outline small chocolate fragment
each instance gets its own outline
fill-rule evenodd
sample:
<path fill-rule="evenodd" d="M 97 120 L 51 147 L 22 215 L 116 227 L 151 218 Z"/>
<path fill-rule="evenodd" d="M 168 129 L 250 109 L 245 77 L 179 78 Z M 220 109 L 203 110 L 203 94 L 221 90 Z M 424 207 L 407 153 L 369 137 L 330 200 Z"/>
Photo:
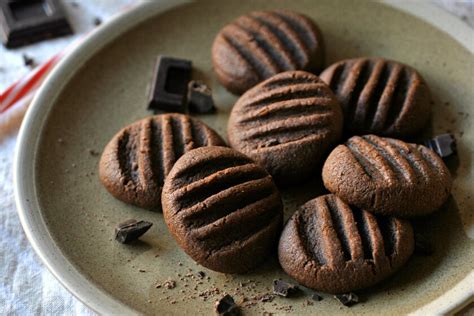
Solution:
<path fill-rule="evenodd" d="M 291 284 L 279 279 L 275 279 L 273 282 L 273 293 L 280 296 L 287 297 L 292 295 L 298 292 L 299 289 L 297 285 Z"/>
<path fill-rule="evenodd" d="M 415 236 L 415 244 L 414 253 L 418 255 L 425 256 L 429 256 L 433 254 L 434 250 L 432 245 L 427 239 L 425 236 L 418 233 L 416 233 Z"/>
<path fill-rule="evenodd" d="M 22 54 L 23 61 L 25 66 L 29 67 L 31 69 L 35 67 L 37 65 L 35 59 L 31 57 L 26 54 Z"/>
<path fill-rule="evenodd" d="M 359 301 L 359 299 L 357 295 L 351 292 L 352 293 L 349 293 L 337 295 L 334 296 L 337 300 L 345 306 L 349 307 L 354 305 L 358 303 Z"/>
<path fill-rule="evenodd" d="M 222 298 L 215 303 L 215 310 L 218 315 L 227 316 L 236 316 L 240 315 L 240 310 L 238 306 L 239 305 L 236 305 L 234 300 L 231 296 L 227 294 Z"/>
<path fill-rule="evenodd" d="M 42 0 L 20 1 L 12 1 L 2 0 L 0 3 L 0 36 L 4 44 L 8 48 L 12 48 L 21 46 L 49 38 L 72 34 L 73 32 L 67 20 L 59 0 Z"/>
<path fill-rule="evenodd" d="M 323 300 L 323 298 L 320 294 L 319 296 L 319 293 L 314 293 L 311 295 L 311 299 L 315 301 L 319 301 Z"/>
<path fill-rule="evenodd" d="M 166 289 L 174 289 L 176 286 L 176 282 L 173 280 L 170 279 L 166 281 L 163 285 Z"/>
<path fill-rule="evenodd" d="M 187 60 L 163 56 L 159 55 L 157 60 L 154 72 L 153 84 L 150 91 L 148 109 L 157 112 L 175 112 L 184 113 L 188 84 L 191 78 L 192 69 L 192 65 L 191 61 Z"/>
<path fill-rule="evenodd" d="M 452 155 L 452 154 L 456 153 L 456 140 L 453 134 L 446 133 L 446 134 L 439 135 L 431 139 L 424 141 L 424 145 L 425 145 L 431 149 L 436 153 L 442 158 L 445 158 Z"/>
<path fill-rule="evenodd" d="M 199 271 L 198 273 L 197 271 L 197 276 L 201 279 L 202 279 L 206 276 L 205 272 L 201 271 Z"/>
<path fill-rule="evenodd" d="M 135 219 L 130 219 L 118 224 L 115 229 L 115 238 L 118 242 L 123 243 L 128 243 L 137 239 L 141 236 L 153 225 L 151 222 L 143 221 L 138 221 Z"/>
<path fill-rule="evenodd" d="M 269 294 L 265 294 L 261 296 L 260 299 L 261 302 L 272 302 L 274 298 L 274 295 Z"/>
<path fill-rule="evenodd" d="M 215 107 L 211 89 L 204 83 L 200 81 L 195 81 L 193 80 L 189 82 L 188 89 L 188 97 L 187 101 L 189 110 L 190 112 L 203 114 L 215 112 Z"/>
<path fill-rule="evenodd" d="M 98 26 L 102 24 L 102 19 L 98 17 L 95 17 L 93 21 L 94 26 Z"/>

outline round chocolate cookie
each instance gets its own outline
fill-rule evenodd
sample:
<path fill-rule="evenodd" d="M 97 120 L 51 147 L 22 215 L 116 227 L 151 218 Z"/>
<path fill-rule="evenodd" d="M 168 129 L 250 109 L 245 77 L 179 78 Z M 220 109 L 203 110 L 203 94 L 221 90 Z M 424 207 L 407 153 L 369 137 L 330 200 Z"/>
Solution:
<path fill-rule="evenodd" d="M 391 217 L 385 217 L 351 207 L 335 195 L 329 194 L 311 200 L 304 204 L 288 221 L 281 236 L 278 250 L 280 263 L 285 272 L 305 286 L 315 290 L 331 293 L 344 293 L 371 286 L 388 277 L 405 264 L 413 252 L 414 248 L 414 236 L 411 224 L 408 221 Z"/>
<path fill-rule="evenodd" d="M 380 58 L 358 58 L 340 61 L 330 66 L 320 74 L 321 79 L 328 84 L 340 100 L 344 112 L 345 126 L 345 132 L 349 135 L 377 134 L 382 136 L 403 137 L 414 135 L 426 125 L 431 111 L 431 99 L 428 87 L 419 73 L 412 68 L 401 63 Z"/>
<path fill-rule="evenodd" d="M 228 124 L 228 138 L 232 147 L 261 163 L 274 178 L 279 183 L 300 181 L 304 178 L 311 176 L 320 166 L 319 164 L 333 145 L 338 141 L 341 135 L 343 115 L 338 101 L 327 85 L 314 75 L 303 71 L 289 71 L 274 76 L 261 83 L 245 93 L 233 107 Z"/>
<path fill-rule="evenodd" d="M 261 167 L 243 154 L 226 147 L 202 147 L 185 154 L 178 160 L 165 181 L 162 194 L 162 202 L 164 219 L 171 233 L 185 252 L 201 265 L 213 270 L 226 273 L 239 273 L 248 271 L 266 259 L 275 249 L 282 226 L 283 214 L 283 207 L 280 195 L 269 174 Z"/>
<path fill-rule="evenodd" d="M 225 146 L 224 142 L 218 134 L 199 120 L 180 114 L 164 114 L 149 117 L 136 122 L 124 128 L 115 135 L 103 151 L 99 166 L 99 173 L 101 181 L 108 191 L 117 198 L 125 202 L 149 209 L 160 209 L 161 189 L 165 178 L 178 158 L 194 148 L 205 146 L 220 145 Z"/>
<path fill-rule="evenodd" d="M 399 140 L 371 135 L 361 136 L 355 136 L 349 139 L 344 145 L 340 145 L 331 152 L 324 165 L 322 175 L 324 184 L 327 189 L 350 204 L 375 213 L 404 217 L 424 215 L 437 210 L 447 199 L 450 193 L 452 182 L 450 173 L 441 158 L 425 146 L 406 143 Z"/>
<path fill-rule="evenodd" d="M 286 10 L 276 10 L 274 11 L 255 11 L 240 17 L 224 27 L 215 38 L 212 48 L 212 60 L 215 72 L 220 82 L 232 93 L 240 94 L 262 81 L 278 73 L 290 70 L 318 70 L 322 67 L 324 56 L 323 38 L 316 24 L 306 16 Z"/>

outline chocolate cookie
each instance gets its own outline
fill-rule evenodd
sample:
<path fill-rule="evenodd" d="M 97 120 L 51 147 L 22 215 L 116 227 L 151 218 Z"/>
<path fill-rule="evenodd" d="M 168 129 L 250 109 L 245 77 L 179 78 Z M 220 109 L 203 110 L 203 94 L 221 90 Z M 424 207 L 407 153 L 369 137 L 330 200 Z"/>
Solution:
<path fill-rule="evenodd" d="M 431 111 L 431 99 L 428 87 L 418 72 L 409 66 L 393 61 L 380 58 L 357 58 L 340 61 L 332 65 L 320 74 L 321 79 L 327 83 L 338 97 L 342 104 L 345 122 L 345 130 L 348 135 L 360 135 L 373 133 L 381 136 L 404 137 L 414 135 L 426 125 Z"/>
<path fill-rule="evenodd" d="M 213 270 L 226 273 L 238 273 L 247 271 L 267 259 L 269 254 L 274 251 L 282 227 L 283 209 L 280 195 L 269 174 L 261 167 L 243 154 L 226 147 L 202 147 L 185 154 L 178 160 L 165 181 L 162 194 L 162 202 L 164 219 L 171 233 L 185 252 L 201 265 Z"/>
<path fill-rule="evenodd" d="M 303 71 L 290 71 L 273 76 L 245 93 L 233 107 L 228 124 L 228 136 L 231 146 L 261 163 L 278 183 L 299 181 L 304 178 L 310 176 L 319 167 L 318 163 L 323 159 L 332 145 L 339 140 L 342 130 L 342 111 L 336 98 L 327 85 L 314 75 Z"/>
<path fill-rule="evenodd" d="M 322 174 L 325 187 L 348 203 L 375 213 L 404 217 L 424 215 L 437 210 L 447 199 L 450 193 L 452 181 L 449 171 L 439 156 L 425 146 L 406 143 L 395 139 L 378 137 L 373 135 L 355 136 L 349 139 L 344 145 L 340 145 L 333 150 L 325 162 Z"/>
<path fill-rule="evenodd" d="M 176 114 L 163 114 L 149 117 L 134 123 L 124 128 L 114 136 L 104 149 L 99 166 L 99 173 L 101 181 L 108 191 L 117 198 L 125 202 L 149 209 L 160 209 L 161 189 L 165 178 L 178 158 L 193 148 L 215 145 L 226 145 L 220 136 L 213 130 L 200 121 L 186 115 Z"/>
<path fill-rule="evenodd" d="M 318 27 L 313 21 L 304 15 L 285 10 L 276 10 L 274 11 L 255 11 L 240 17 L 223 28 L 215 38 L 212 48 L 212 60 L 215 72 L 220 82 L 231 92 L 235 94 L 240 94 L 262 81 L 278 73 L 290 70 L 318 70 L 323 64 L 324 54 L 323 39 Z"/>
<path fill-rule="evenodd" d="M 279 261 L 285 272 L 304 285 L 315 290 L 332 293 L 343 293 L 371 286 L 388 277 L 405 264 L 413 252 L 414 248 L 414 237 L 412 227 L 408 221 L 391 217 L 385 217 L 351 207 L 335 195 L 329 194 L 310 200 L 294 213 L 285 226 L 279 242 Z"/>

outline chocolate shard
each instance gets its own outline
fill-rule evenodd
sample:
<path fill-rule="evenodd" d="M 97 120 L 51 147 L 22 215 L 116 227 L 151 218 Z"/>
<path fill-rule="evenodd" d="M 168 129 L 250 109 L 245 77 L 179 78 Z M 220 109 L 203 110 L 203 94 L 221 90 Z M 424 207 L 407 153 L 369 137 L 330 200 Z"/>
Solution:
<path fill-rule="evenodd" d="M 358 303 L 359 301 L 359 300 L 358 296 L 354 293 L 350 292 L 352 293 L 348 293 L 336 295 L 334 297 L 341 303 L 345 306 L 349 307 L 354 305 Z"/>
<path fill-rule="evenodd" d="M 185 113 L 185 104 L 188 88 L 188 84 L 191 79 L 192 69 L 192 61 L 164 56 L 158 56 L 154 72 L 154 76 L 152 85 L 149 96 L 148 109 L 157 112 L 172 112 Z"/>
<path fill-rule="evenodd" d="M 323 298 L 320 294 L 315 292 L 315 294 L 314 292 L 311 296 L 311 299 L 315 301 L 319 301 L 323 300 Z"/>
<path fill-rule="evenodd" d="M 26 54 L 22 54 L 23 62 L 25 66 L 31 68 L 29 69 L 33 69 L 37 64 L 34 58 Z"/>
<path fill-rule="evenodd" d="M 216 302 L 215 305 L 215 310 L 218 315 L 227 316 L 236 316 L 240 315 L 240 311 L 239 307 L 231 296 L 227 294 Z"/>
<path fill-rule="evenodd" d="M 193 80 L 189 82 L 188 89 L 188 96 L 187 100 L 188 108 L 190 112 L 202 114 L 211 113 L 215 112 L 215 107 L 211 89 L 207 85 L 201 81 L 195 81 Z"/>
<path fill-rule="evenodd" d="M 432 245 L 424 235 L 417 233 L 415 235 L 415 246 L 414 253 L 418 255 L 425 256 L 429 256 L 433 254 L 434 250 Z"/>
<path fill-rule="evenodd" d="M 198 273 L 197 271 L 197 276 L 201 279 L 202 279 L 206 276 L 205 272 L 201 271 L 199 271 Z"/>
<path fill-rule="evenodd" d="M 38 0 L 22 1 L 2 0 L 0 3 L 0 36 L 4 44 L 8 48 L 12 48 L 21 46 L 46 39 L 72 34 L 73 32 L 70 25 L 67 20 L 64 12 L 59 0 Z"/>
<path fill-rule="evenodd" d="M 265 294 L 263 295 L 259 298 L 261 302 L 272 302 L 274 298 L 274 295 L 270 294 Z"/>
<path fill-rule="evenodd" d="M 445 158 L 450 156 L 456 153 L 456 140 L 453 134 L 446 133 L 441 135 L 436 136 L 431 139 L 424 141 L 424 145 L 436 152 L 440 157 Z"/>
<path fill-rule="evenodd" d="M 145 233 L 153 225 L 151 222 L 143 221 L 139 221 L 135 219 L 130 219 L 118 224 L 115 229 L 115 239 L 119 242 L 124 244 L 128 243 L 137 239 Z"/>
<path fill-rule="evenodd" d="M 293 284 L 288 283 L 280 279 L 275 279 L 273 282 L 273 293 L 280 296 L 287 297 L 296 294 L 299 290 L 298 286 Z"/>

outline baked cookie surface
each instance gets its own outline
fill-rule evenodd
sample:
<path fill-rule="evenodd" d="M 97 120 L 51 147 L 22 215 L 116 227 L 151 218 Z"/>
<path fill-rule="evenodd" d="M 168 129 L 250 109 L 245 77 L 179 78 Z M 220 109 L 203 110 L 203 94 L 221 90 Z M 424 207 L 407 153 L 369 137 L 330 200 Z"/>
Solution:
<path fill-rule="evenodd" d="M 238 273 L 245 272 L 255 267 L 275 251 L 283 220 L 283 207 L 280 195 L 269 174 L 251 159 L 233 149 L 222 147 L 202 147 L 185 154 L 179 159 L 166 179 L 162 194 L 163 215 L 170 232 L 186 253 L 201 265 L 213 270 L 226 273 Z"/>
<path fill-rule="evenodd" d="M 230 145 L 234 148 L 259 162 L 275 179 L 276 183 L 293 182 L 300 181 L 312 175 L 320 166 L 321 161 L 335 143 L 339 140 L 342 130 L 342 113 L 339 103 L 327 85 L 314 75 L 303 71 L 289 71 L 274 76 L 261 83 L 245 93 L 233 107 L 228 124 L 228 137 Z"/>
<path fill-rule="evenodd" d="M 199 120 L 186 115 L 178 114 L 165 114 L 148 117 L 131 124 L 119 131 L 106 146 L 102 154 L 99 165 L 99 174 L 101 182 L 114 197 L 127 203 L 150 209 L 160 209 L 161 190 L 165 178 L 170 171 L 176 160 L 185 153 L 197 147 L 217 145 L 225 146 L 225 142 L 216 132 Z"/>
<path fill-rule="evenodd" d="M 344 293 L 371 286 L 388 277 L 405 264 L 413 252 L 414 248 L 414 238 L 412 226 L 408 221 L 391 217 L 378 216 L 366 211 L 351 207 L 333 194 L 329 194 L 310 200 L 302 206 L 294 213 L 285 226 L 279 242 L 279 260 L 284 271 L 300 283 L 314 290 L 332 293 Z"/>
<path fill-rule="evenodd" d="M 275 10 L 273 11 L 255 11 L 240 17 L 225 26 L 217 35 L 212 46 L 212 59 L 214 71 L 220 82 L 231 92 L 235 94 L 241 94 L 258 83 L 278 73 L 291 70 L 318 70 L 322 67 L 324 56 L 323 39 L 318 27 L 313 21 L 304 15 L 286 10 Z"/>
<path fill-rule="evenodd" d="M 395 139 L 379 137 L 374 135 L 353 136 L 346 143 L 335 148 L 328 157 L 323 167 L 322 178 L 326 188 L 350 204 L 375 213 L 404 217 L 409 217 L 425 215 L 439 209 L 449 196 L 452 185 L 452 179 L 449 171 L 441 158 L 425 146 L 407 143 Z"/>
<path fill-rule="evenodd" d="M 419 73 L 411 67 L 398 62 L 381 58 L 358 58 L 344 60 L 331 65 L 320 74 L 321 79 L 326 82 L 337 96 L 342 105 L 345 122 L 344 130 L 348 136 L 355 135 L 372 134 L 401 138 L 414 135 L 427 124 L 431 111 L 431 96 L 427 85 Z"/>

